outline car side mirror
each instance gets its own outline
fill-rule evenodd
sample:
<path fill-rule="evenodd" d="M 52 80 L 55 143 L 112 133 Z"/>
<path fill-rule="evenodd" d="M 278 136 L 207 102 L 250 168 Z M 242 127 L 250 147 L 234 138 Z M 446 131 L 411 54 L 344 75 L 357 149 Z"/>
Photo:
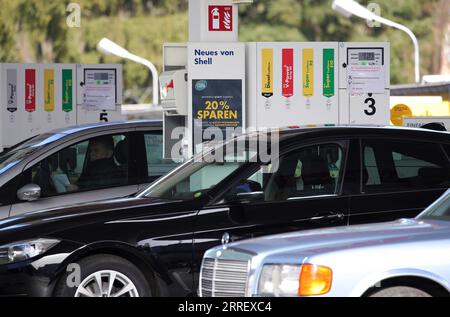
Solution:
<path fill-rule="evenodd" d="M 41 188 L 39 185 L 35 184 L 29 184 L 22 187 L 22 188 L 17 191 L 17 196 L 19 200 L 23 201 L 27 201 L 29 202 L 34 201 L 40 198 L 41 196 Z"/>

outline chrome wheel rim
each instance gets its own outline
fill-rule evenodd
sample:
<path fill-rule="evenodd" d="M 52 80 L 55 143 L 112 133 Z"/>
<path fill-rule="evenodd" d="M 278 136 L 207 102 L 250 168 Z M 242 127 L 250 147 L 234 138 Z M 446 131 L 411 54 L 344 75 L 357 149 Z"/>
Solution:
<path fill-rule="evenodd" d="M 80 284 L 76 290 L 75 297 L 140 297 L 137 289 L 133 282 L 126 276 L 119 272 L 111 270 L 102 270 L 94 273 L 85 278 Z"/>

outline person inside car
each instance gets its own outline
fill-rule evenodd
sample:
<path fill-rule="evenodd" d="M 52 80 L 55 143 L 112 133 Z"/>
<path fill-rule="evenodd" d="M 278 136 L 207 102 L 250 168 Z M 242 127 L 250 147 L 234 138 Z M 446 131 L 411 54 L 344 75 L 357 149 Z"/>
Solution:
<path fill-rule="evenodd" d="M 70 185 L 68 188 L 69 191 L 93 189 L 94 188 L 100 188 L 117 185 L 122 180 L 121 171 L 115 162 L 114 157 L 114 139 L 110 136 L 102 136 L 94 139 L 90 142 L 88 162 L 85 163 L 85 167 L 78 180 L 76 185 Z"/>

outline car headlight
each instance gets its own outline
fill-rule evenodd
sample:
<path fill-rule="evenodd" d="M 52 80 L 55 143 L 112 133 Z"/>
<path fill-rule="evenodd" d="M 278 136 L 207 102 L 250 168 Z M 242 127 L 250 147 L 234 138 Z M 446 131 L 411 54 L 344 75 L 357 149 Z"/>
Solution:
<path fill-rule="evenodd" d="M 322 266 L 310 264 L 298 265 L 283 265 L 265 265 L 262 270 L 258 286 L 258 295 L 263 296 L 314 296 L 326 294 L 330 291 L 332 282 L 332 269 Z"/>
<path fill-rule="evenodd" d="M 15 243 L 7 244 L 9 245 L 0 246 L 0 264 L 5 264 L 17 262 L 29 259 L 37 256 L 45 252 L 55 245 L 61 241 L 53 239 L 36 239 L 34 240 L 24 241 Z"/>
<path fill-rule="evenodd" d="M 259 281 L 258 295 L 263 296 L 297 296 L 299 287 L 299 279 L 301 267 L 300 265 L 265 265 L 262 270 Z"/>

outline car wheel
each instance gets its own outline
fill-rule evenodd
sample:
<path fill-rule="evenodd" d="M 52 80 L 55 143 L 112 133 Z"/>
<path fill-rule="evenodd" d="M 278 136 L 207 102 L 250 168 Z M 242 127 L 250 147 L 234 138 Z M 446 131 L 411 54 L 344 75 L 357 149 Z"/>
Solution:
<path fill-rule="evenodd" d="M 137 267 L 130 262 L 120 257 L 109 255 L 95 255 L 83 259 L 77 262 L 80 269 L 80 277 L 77 283 L 73 283 L 73 276 L 74 272 L 65 273 L 60 280 L 55 290 L 54 295 L 58 297 L 147 297 L 151 296 L 150 288 L 144 275 Z"/>
<path fill-rule="evenodd" d="M 380 290 L 370 295 L 370 297 L 431 297 L 431 295 L 419 289 L 411 287 L 399 286 L 395 286 L 397 287 L 390 287 L 383 289 Z"/>

